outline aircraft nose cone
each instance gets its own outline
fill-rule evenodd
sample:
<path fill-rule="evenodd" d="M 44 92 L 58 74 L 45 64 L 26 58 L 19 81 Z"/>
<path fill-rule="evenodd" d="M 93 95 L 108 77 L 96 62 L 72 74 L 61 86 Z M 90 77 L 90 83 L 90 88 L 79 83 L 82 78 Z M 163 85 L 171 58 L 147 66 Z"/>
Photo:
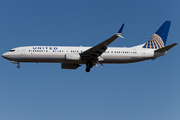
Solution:
<path fill-rule="evenodd" d="M 3 58 L 7 58 L 8 54 L 7 56 L 7 53 L 6 53 L 2 54 L 2 56 Z"/>

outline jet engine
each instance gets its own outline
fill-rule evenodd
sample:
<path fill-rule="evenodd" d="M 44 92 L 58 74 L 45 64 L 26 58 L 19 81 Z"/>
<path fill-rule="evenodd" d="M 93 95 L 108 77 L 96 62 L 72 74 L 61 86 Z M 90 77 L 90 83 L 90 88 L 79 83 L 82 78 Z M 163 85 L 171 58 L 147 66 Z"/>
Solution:
<path fill-rule="evenodd" d="M 78 61 L 81 60 L 81 57 L 79 53 L 69 53 L 71 54 L 66 54 L 65 56 L 66 60 L 74 60 Z"/>

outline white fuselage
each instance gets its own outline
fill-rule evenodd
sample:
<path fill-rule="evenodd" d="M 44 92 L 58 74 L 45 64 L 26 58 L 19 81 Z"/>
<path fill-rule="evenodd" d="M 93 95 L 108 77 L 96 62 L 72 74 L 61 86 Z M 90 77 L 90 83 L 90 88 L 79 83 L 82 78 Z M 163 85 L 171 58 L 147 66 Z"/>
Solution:
<path fill-rule="evenodd" d="M 76 58 L 76 55 L 79 55 L 79 57 L 81 53 L 87 50 L 92 47 L 81 47 L 83 46 L 77 47 L 71 47 L 51 46 L 27 46 L 25 47 L 19 47 L 12 49 L 8 52 L 4 53 L 2 56 L 7 59 L 13 62 L 48 62 L 67 63 L 84 64 L 87 62 L 80 58 Z M 123 47 L 108 47 L 107 49 L 102 55 L 98 57 L 98 61 L 94 61 L 95 64 L 95 62 L 102 63 L 129 63 L 147 60 L 150 59 L 154 59 L 158 57 L 166 54 L 165 52 L 161 53 L 156 53 L 155 54 L 154 49 L 149 49 L 134 47 L 129 48 Z M 74 56 L 75 58 L 75 59 L 73 58 Z"/>
<path fill-rule="evenodd" d="M 61 63 L 61 68 L 64 69 L 77 69 L 81 64 L 85 64 L 86 66 L 86 72 L 89 72 L 92 67 L 99 63 L 102 65 L 104 63 L 129 63 L 142 61 L 150 59 L 154 59 L 158 57 L 162 56 L 166 54 L 168 50 L 178 44 L 176 43 L 166 46 L 165 46 L 169 29 L 171 21 L 165 21 L 161 26 L 149 39 L 146 43 L 137 46 L 126 48 L 128 47 L 108 47 L 109 43 L 110 44 L 119 37 L 123 38 L 121 35 L 124 25 L 124 23 L 117 32 L 117 33 L 112 36 L 104 41 L 92 47 L 85 47 L 79 46 L 81 47 L 59 46 L 34 46 L 18 47 L 10 50 L 10 51 L 3 54 L 2 57 L 9 60 L 13 63 L 18 63 L 17 68 L 20 68 L 19 62 L 52 62 Z"/>

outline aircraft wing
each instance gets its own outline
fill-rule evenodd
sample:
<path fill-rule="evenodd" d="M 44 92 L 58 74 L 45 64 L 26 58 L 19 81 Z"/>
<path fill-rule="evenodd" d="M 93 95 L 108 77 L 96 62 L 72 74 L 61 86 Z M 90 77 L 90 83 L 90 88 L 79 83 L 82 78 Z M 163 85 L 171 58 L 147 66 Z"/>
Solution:
<path fill-rule="evenodd" d="M 124 25 L 124 23 L 120 28 L 117 33 L 110 38 L 95 46 L 87 50 L 82 53 L 81 54 L 82 59 L 95 60 L 100 56 L 101 56 L 102 53 L 106 51 L 108 45 L 116 39 L 116 38 L 121 37 L 123 38 L 121 35 Z"/>

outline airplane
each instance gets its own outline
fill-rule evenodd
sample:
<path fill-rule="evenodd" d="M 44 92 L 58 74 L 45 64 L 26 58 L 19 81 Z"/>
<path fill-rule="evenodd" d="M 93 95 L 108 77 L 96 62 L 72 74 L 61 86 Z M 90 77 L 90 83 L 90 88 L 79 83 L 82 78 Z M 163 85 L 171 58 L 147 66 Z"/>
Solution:
<path fill-rule="evenodd" d="M 80 66 L 84 64 L 86 64 L 86 69 L 84 70 L 88 73 L 93 66 L 97 66 L 97 64 L 101 64 L 102 65 L 105 63 L 118 63 L 116 64 L 125 63 L 130 63 L 143 61 L 151 59 L 153 60 L 159 57 L 167 54 L 167 51 L 179 43 L 176 43 L 166 46 L 166 42 L 171 22 L 172 21 L 165 21 L 160 27 L 150 38 L 146 43 L 139 45 L 131 47 L 106 47 L 111 43 L 118 37 L 124 38 L 121 35 L 123 28 L 125 24 L 123 24 L 120 28 L 117 33 L 108 39 L 100 43 L 93 47 L 86 47 L 78 46 L 80 47 L 60 46 L 30 46 L 18 47 L 14 48 L 3 54 L 2 53 L 2 57 L 14 63 L 18 64 L 16 68 L 20 68 L 19 62 L 35 62 L 40 63 L 38 62 L 55 63 L 61 63 L 61 68 L 64 69 L 76 69 Z"/>

